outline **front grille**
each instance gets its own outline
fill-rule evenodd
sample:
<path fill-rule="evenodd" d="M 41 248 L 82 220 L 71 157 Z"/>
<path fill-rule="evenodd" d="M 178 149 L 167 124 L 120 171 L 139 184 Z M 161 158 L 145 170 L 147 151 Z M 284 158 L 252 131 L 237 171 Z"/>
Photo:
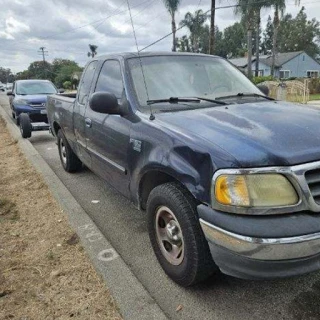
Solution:
<path fill-rule="evenodd" d="M 315 202 L 318 204 L 320 204 L 320 168 L 318 169 L 310 170 L 305 173 L 305 178 L 309 187 L 311 193 L 313 197 Z"/>
<path fill-rule="evenodd" d="M 31 103 L 30 106 L 36 108 L 43 108 L 44 106 L 43 107 L 42 103 Z"/>

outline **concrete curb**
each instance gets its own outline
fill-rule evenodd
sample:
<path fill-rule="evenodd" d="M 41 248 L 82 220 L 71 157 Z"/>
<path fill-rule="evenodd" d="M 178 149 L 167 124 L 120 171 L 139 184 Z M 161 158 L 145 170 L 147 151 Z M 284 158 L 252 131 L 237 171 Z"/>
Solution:
<path fill-rule="evenodd" d="M 82 244 L 86 251 L 97 272 L 101 274 L 106 283 L 109 290 L 116 301 L 122 315 L 124 319 L 137 320 L 160 320 L 168 318 L 148 292 L 134 275 L 126 264 L 100 231 L 95 224 L 56 175 L 29 141 L 22 138 L 19 129 L 11 120 L 9 116 L 2 106 L 0 106 L 0 114 L 6 122 L 9 130 L 14 139 L 18 139 L 18 144 L 28 160 L 43 177 L 54 197 L 60 205 L 67 216 L 72 229 L 78 234 Z"/>

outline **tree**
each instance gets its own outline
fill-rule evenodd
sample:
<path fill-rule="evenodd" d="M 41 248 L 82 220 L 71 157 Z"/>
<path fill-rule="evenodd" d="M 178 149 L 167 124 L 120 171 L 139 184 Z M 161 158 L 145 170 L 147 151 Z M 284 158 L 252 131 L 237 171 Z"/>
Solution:
<path fill-rule="evenodd" d="M 286 5 L 285 4 L 285 0 L 272 0 L 272 4 L 274 8 L 273 30 L 273 42 L 272 55 L 271 72 L 271 76 L 274 76 L 276 55 L 278 51 L 277 44 L 279 27 L 280 23 L 279 13 L 281 12 L 283 14 Z"/>
<path fill-rule="evenodd" d="M 65 82 L 72 82 L 72 75 L 76 72 L 80 72 L 82 69 L 77 65 L 65 65 L 60 68 L 58 73 L 55 78 L 54 81 L 57 87 L 62 87 Z"/>
<path fill-rule="evenodd" d="M 210 29 L 210 43 L 209 52 L 211 55 L 214 54 L 215 44 L 215 14 L 216 0 L 211 0 L 211 15 L 210 20 L 211 18 Z"/>
<path fill-rule="evenodd" d="M 171 17 L 171 24 L 172 28 L 173 42 L 172 51 L 175 52 L 176 50 L 176 28 L 175 15 L 178 10 L 178 8 L 180 4 L 180 0 L 163 0 L 164 4 L 168 11 Z"/>
<path fill-rule="evenodd" d="M 246 21 L 247 37 L 247 56 L 248 60 L 247 67 L 247 75 L 251 80 L 252 76 L 252 33 L 254 26 L 255 17 L 256 15 L 255 8 L 254 4 L 255 0 L 237 0 L 238 5 L 235 10 L 236 14 L 240 14 L 241 15 L 243 20 Z"/>
<path fill-rule="evenodd" d="M 23 80 L 30 79 L 30 75 L 28 70 L 23 70 L 25 71 L 19 72 L 15 75 L 15 80 Z"/>
<path fill-rule="evenodd" d="M 4 83 L 13 82 L 14 78 L 13 74 L 9 68 L 4 68 L 0 67 L 0 82 Z"/>
<path fill-rule="evenodd" d="M 252 4 L 254 5 L 254 9 L 255 29 L 255 52 L 256 56 L 255 67 L 255 77 L 259 76 L 260 50 L 260 46 L 261 20 L 261 12 L 262 8 L 267 8 L 271 7 L 272 3 L 273 0 L 265 1 L 267 2 L 262 2 L 259 0 L 255 0 Z"/>
<path fill-rule="evenodd" d="M 97 50 L 98 46 L 90 44 L 89 43 L 89 47 L 90 51 L 87 53 L 88 57 L 90 57 L 94 58 L 97 54 Z"/>
<path fill-rule="evenodd" d="M 180 22 L 180 25 L 186 25 L 188 28 L 190 32 L 191 50 L 193 52 L 200 52 L 200 45 L 202 34 L 206 31 L 204 25 L 207 19 L 207 15 L 205 15 L 201 9 L 199 10 L 198 10 L 193 14 L 189 12 L 185 15 L 184 19 Z"/>
<path fill-rule="evenodd" d="M 245 23 L 246 24 L 242 19 L 241 22 L 237 22 L 230 26 L 225 29 L 223 35 L 223 45 L 224 49 L 223 50 L 225 54 L 223 56 L 230 58 L 233 57 L 243 57 L 245 54 L 247 50 L 246 25 L 245 27 Z"/>
<path fill-rule="evenodd" d="M 266 27 L 263 33 L 263 41 L 261 45 L 261 52 L 265 55 L 267 55 L 271 53 L 272 52 L 273 40 L 273 24 L 271 16 L 268 17 L 268 18 Z"/>
<path fill-rule="evenodd" d="M 311 56 L 315 58 L 320 54 L 320 23 L 316 19 L 308 20 L 304 7 L 302 7 L 300 11 L 294 19 L 291 14 L 286 14 L 280 22 L 278 37 L 278 48 L 280 52 L 305 51 Z"/>
<path fill-rule="evenodd" d="M 45 62 L 41 60 L 42 61 L 35 61 L 30 64 L 28 68 L 28 71 L 29 79 L 45 79 L 53 81 L 54 77 L 54 75 L 52 71 L 52 66 L 49 62 L 45 61 Z"/>

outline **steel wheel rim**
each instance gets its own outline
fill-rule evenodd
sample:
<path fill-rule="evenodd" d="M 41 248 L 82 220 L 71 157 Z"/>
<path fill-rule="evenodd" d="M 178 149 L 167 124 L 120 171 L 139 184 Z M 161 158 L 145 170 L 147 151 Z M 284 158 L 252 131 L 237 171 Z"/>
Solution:
<path fill-rule="evenodd" d="M 166 206 L 162 206 L 157 209 L 155 221 L 155 226 L 157 241 L 161 251 L 163 255 L 170 264 L 175 265 L 180 265 L 184 258 L 184 243 L 182 231 L 179 223 L 173 212 Z"/>
<path fill-rule="evenodd" d="M 61 138 L 59 143 L 60 145 L 60 151 L 61 159 L 64 165 L 66 165 L 67 161 L 66 152 L 66 148 L 62 140 Z"/>

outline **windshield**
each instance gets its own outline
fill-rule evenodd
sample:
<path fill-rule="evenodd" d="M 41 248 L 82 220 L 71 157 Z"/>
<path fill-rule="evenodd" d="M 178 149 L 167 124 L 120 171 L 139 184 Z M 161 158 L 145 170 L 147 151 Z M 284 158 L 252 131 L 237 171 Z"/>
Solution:
<path fill-rule="evenodd" d="M 50 94 L 57 93 L 57 90 L 51 82 L 47 82 L 41 81 L 43 82 L 27 82 L 17 83 L 17 88 L 16 90 L 18 95 L 27 95 L 46 94 Z"/>
<path fill-rule="evenodd" d="M 128 60 L 130 70 L 135 90 L 140 104 L 143 110 L 147 105 L 147 100 L 166 99 L 172 97 L 201 97 L 211 99 L 226 96 L 235 95 L 239 93 L 253 93 L 262 94 L 252 83 L 252 82 L 237 69 L 228 62 L 220 58 L 208 56 L 178 56 L 165 56 L 143 57 L 141 58 L 148 94 L 144 82 L 140 63 L 138 58 L 132 58 Z M 177 105 L 172 105 L 173 110 Z M 151 107 L 156 109 L 156 106 Z"/>

